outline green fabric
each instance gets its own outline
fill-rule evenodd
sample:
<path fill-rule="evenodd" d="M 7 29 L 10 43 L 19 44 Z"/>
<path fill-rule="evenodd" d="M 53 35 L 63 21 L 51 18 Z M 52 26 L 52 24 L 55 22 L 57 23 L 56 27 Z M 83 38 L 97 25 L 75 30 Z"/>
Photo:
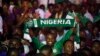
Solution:
<path fill-rule="evenodd" d="M 98 15 L 94 17 L 94 23 L 100 21 L 100 15 Z"/>
<path fill-rule="evenodd" d="M 86 23 L 89 22 L 89 19 L 84 16 L 82 16 L 79 12 L 77 15 L 84 26 L 86 26 Z M 93 23 L 100 21 L 100 14 L 96 16 L 95 16 L 93 20 Z"/>
<path fill-rule="evenodd" d="M 84 26 L 85 26 L 88 21 L 89 21 L 88 18 L 87 19 L 84 15 L 83 17 L 79 12 L 77 15 L 80 20 Z"/>
<path fill-rule="evenodd" d="M 31 20 L 25 23 L 26 27 L 29 27 L 27 28 L 32 27 L 60 27 L 58 26 L 63 27 L 73 27 L 74 22 L 73 24 L 74 20 L 74 19 L 35 19 Z"/>
<path fill-rule="evenodd" d="M 34 37 L 33 36 L 32 41 L 37 49 L 42 49 L 40 48 L 44 46 L 45 45 L 41 43 L 38 39 L 38 37 Z"/>
<path fill-rule="evenodd" d="M 65 0 L 55 0 L 55 3 L 63 2 Z"/>
<path fill-rule="evenodd" d="M 31 19 L 27 21 L 24 23 L 24 28 L 23 32 L 28 34 L 29 33 L 29 29 L 27 28 L 30 28 L 34 26 L 33 20 Z"/>
<path fill-rule="evenodd" d="M 74 41 L 78 43 L 79 45 L 80 42 L 80 38 L 79 31 L 80 27 L 79 29 L 79 24 L 76 24 L 76 31 Z"/>
<path fill-rule="evenodd" d="M 65 35 L 62 39 L 54 44 L 53 50 L 56 50 L 56 52 L 53 51 L 54 55 L 54 56 L 58 54 L 62 53 L 63 45 L 65 41 L 69 39 L 73 32 L 71 28 Z"/>
<path fill-rule="evenodd" d="M 73 13 L 69 11 L 67 15 L 71 17 L 72 18 L 67 18 L 70 19 L 74 19 L 74 14 Z"/>
<path fill-rule="evenodd" d="M 30 20 L 24 23 L 24 31 L 22 32 L 27 33 L 29 33 L 29 29 L 27 28 L 36 27 L 73 27 L 74 23 L 74 19 L 37 19 L 39 20 L 35 19 L 30 19 Z M 42 24 L 41 22 L 42 20 Z M 49 23 L 48 24 L 48 22 L 49 22 Z"/>

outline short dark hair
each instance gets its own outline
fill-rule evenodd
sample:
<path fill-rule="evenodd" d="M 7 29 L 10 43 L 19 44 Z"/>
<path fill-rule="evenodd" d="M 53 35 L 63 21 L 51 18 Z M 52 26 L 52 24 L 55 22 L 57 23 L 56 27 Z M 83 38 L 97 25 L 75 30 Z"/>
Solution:
<path fill-rule="evenodd" d="M 10 49 L 7 54 L 9 56 L 13 56 L 14 54 L 12 53 L 16 53 L 16 56 L 19 56 L 20 54 L 18 50 L 16 49 L 12 49 L 14 50 Z"/>
<path fill-rule="evenodd" d="M 37 53 L 37 54 L 34 55 L 36 56 L 45 56 L 41 53 Z"/>
<path fill-rule="evenodd" d="M 94 41 L 93 42 L 94 45 L 96 43 L 100 45 L 100 41 L 99 40 L 96 40 Z"/>
<path fill-rule="evenodd" d="M 31 30 L 32 30 L 35 35 L 35 36 L 39 36 L 38 35 L 40 28 L 36 28 L 32 27 L 28 29 Z"/>
<path fill-rule="evenodd" d="M 52 52 L 52 47 L 48 45 L 44 45 L 40 50 L 40 54 L 43 50 L 46 50 L 50 52 L 51 54 Z"/>
<path fill-rule="evenodd" d="M 71 40 L 67 40 L 63 43 L 63 47 L 66 43 L 66 42 L 70 42 L 69 41 L 74 44 L 75 43 Z"/>

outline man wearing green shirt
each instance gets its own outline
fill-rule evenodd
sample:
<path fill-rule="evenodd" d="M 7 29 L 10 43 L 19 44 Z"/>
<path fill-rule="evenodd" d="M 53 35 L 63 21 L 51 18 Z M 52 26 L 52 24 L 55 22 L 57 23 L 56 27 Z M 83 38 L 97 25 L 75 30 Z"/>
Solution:
<path fill-rule="evenodd" d="M 70 38 L 71 34 L 73 33 L 73 29 L 70 29 L 63 37 L 61 40 L 56 42 L 56 37 L 53 33 L 49 32 L 46 36 L 46 41 L 47 45 L 52 46 L 53 54 L 53 56 L 57 55 L 58 54 L 62 53 L 63 43 Z M 32 42 L 33 42 L 37 49 L 40 49 L 45 45 L 43 44 L 37 39 L 39 38 L 35 36 L 33 31 L 31 30 L 33 29 L 29 29 L 29 33 L 32 38 Z"/>

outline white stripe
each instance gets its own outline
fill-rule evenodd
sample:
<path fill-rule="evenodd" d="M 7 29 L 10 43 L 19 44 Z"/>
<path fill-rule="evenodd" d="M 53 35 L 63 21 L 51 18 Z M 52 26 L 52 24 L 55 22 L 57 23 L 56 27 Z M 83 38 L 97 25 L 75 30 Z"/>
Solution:
<path fill-rule="evenodd" d="M 33 19 L 34 23 L 34 27 L 38 27 L 37 20 L 35 19 Z"/>

